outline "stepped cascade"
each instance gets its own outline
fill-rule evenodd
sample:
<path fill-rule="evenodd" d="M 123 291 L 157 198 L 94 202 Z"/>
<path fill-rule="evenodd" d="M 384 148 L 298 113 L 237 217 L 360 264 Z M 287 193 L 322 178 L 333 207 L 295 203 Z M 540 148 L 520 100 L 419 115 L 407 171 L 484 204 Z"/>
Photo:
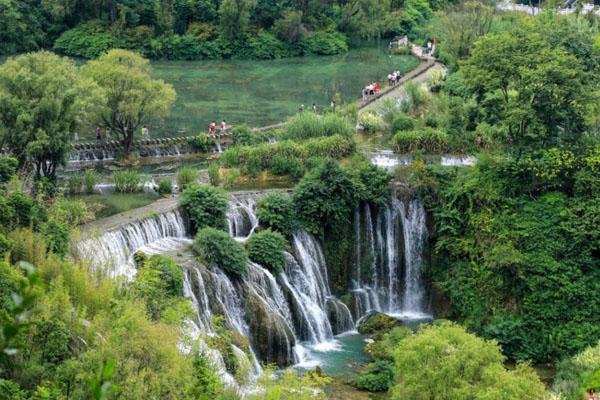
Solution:
<path fill-rule="evenodd" d="M 189 228 L 185 215 L 177 209 L 123 225 L 94 238 L 81 241 L 78 247 L 80 257 L 91 259 L 93 268 L 106 268 L 111 276 L 125 275 L 131 278 L 136 274 L 132 255 L 139 250 L 149 254 L 170 253 L 184 270 L 184 295 L 190 299 L 196 312 L 189 328 L 199 337 L 214 335 L 214 318 L 222 315 L 225 326 L 248 340 L 247 344 L 235 343 L 234 356 L 249 366 L 254 377 L 261 372 L 260 362 L 273 363 L 281 366 L 310 362 L 313 352 L 334 347 L 335 335 L 354 330 L 356 321 L 373 310 L 403 316 L 420 316 L 424 314 L 425 297 L 421 280 L 422 254 L 426 238 L 425 212 L 419 199 L 405 201 L 391 200 L 387 205 L 376 208 L 363 203 L 354 213 L 355 257 L 349 289 L 352 302 L 347 305 L 332 294 L 329 283 L 327 265 L 320 241 L 305 230 L 297 230 L 291 238 L 289 251 L 285 253 L 286 267 L 282 273 L 274 274 L 259 264 L 248 262 L 248 272 L 242 277 L 232 277 L 216 266 L 206 266 L 199 263 L 190 250 Z M 259 193 L 233 194 L 227 214 L 229 234 L 239 241 L 246 241 L 259 225 L 255 210 Z M 231 380 L 231 372 L 225 370 L 223 360 L 209 351 L 225 381 Z"/>

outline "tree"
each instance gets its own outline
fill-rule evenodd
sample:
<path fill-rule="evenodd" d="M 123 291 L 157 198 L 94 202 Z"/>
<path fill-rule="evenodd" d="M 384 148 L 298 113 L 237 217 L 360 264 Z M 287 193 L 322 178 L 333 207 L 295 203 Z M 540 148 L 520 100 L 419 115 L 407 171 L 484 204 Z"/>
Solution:
<path fill-rule="evenodd" d="M 108 52 L 95 61 L 91 61 L 82 69 L 85 76 L 92 78 L 105 91 L 106 99 L 105 106 L 100 114 L 99 123 L 121 137 L 125 155 L 129 154 L 135 133 L 142 125 L 147 124 L 153 119 L 158 119 L 167 116 L 176 96 L 173 87 L 161 80 L 151 78 L 151 70 L 149 62 L 138 54 L 124 50 L 116 49 Z"/>
<path fill-rule="evenodd" d="M 506 370 L 503 365 L 504 359 L 497 344 L 491 341 L 486 341 L 471 334 L 458 325 L 446 321 L 437 324 L 421 327 L 418 334 L 407 337 L 400 342 L 394 353 L 396 384 L 392 389 L 392 399 L 433 400 L 468 400 L 473 399 L 516 400 L 538 399 L 543 397 L 546 389 L 530 366 L 520 365 L 513 371 Z"/>
<path fill-rule="evenodd" d="M 586 110 L 595 100 L 592 94 L 597 85 L 583 66 L 582 61 L 561 46 L 554 46 L 532 27 L 524 26 L 515 31 L 488 35 L 478 41 L 473 48 L 472 55 L 463 65 L 463 76 L 468 87 L 476 96 L 481 106 L 501 124 L 506 131 L 510 142 L 518 152 L 540 146 L 545 148 L 565 144 L 577 143 L 586 129 Z"/>
<path fill-rule="evenodd" d="M 73 134 L 81 126 L 81 122 L 94 112 L 103 100 L 102 92 L 93 81 L 81 77 L 76 66 L 72 61 L 49 52 L 42 51 L 19 56 L 9 60 L 0 67 L 0 145 L 6 147 L 13 156 L 17 158 L 22 166 L 28 163 L 34 163 L 37 178 L 46 177 L 54 179 L 57 166 L 63 164 L 70 149 Z"/>
<path fill-rule="evenodd" d="M 244 37 L 248 27 L 251 13 L 256 4 L 256 0 L 223 0 L 219 8 L 220 22 L 221 28 L 226 38 L 232 41 L 237 41 Z"/>

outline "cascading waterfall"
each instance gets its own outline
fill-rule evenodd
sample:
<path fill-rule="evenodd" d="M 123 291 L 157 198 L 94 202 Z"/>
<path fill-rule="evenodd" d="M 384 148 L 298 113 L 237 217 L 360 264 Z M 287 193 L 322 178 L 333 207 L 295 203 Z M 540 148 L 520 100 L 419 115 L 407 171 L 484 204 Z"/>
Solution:
<path fill-rule="evenodd" d="M 240 241 L 245 241 L 251 236 L 258 225 L 258 219 L 255 213 L 257 196 L 249 195 L 239 195 L 234 197 L 233 195 L 227 213 L 229 234 L 237 240 Z"/>
<path fill-rule="evenodd" d="M 357 319 L 373 311 L 377 311 L 408 318 L 422 318 L 427 316 L 424 310 L 424 292 L 421 272 L 423 261 L 423 251 L 427 237 L 424 208 L 419 199 L 415 198 L 407 201 L 392 200 L 389 204 L 379 207 L 374 225 L 371 213 L 371 207 L 367 204 L 355 210 L 354 221 L 355 241 L 355 258 L 351 292 L 354 299 L 354 315 Z M 362 269 L 366 269 L 369 273 L 363 277 Z"/>
<path fill-rule="evenodd" d="M 123 225 L 117 229 L 106 231 L 97 238 L 86 239 L 77 243 L 77 252 L 80 258 L 88 260 L 93 269 L 102 269 L 111 277 L 124 275 L 131 279 L 135 274 L 135 267 L 133 261 L 133 255 L 136 251 L 140 250 L 148 254 L 158 254 L 182 248 L 189 244 L 190 240 L 186 238 L 188 228 L 185 220 L 178 209 Z"/>

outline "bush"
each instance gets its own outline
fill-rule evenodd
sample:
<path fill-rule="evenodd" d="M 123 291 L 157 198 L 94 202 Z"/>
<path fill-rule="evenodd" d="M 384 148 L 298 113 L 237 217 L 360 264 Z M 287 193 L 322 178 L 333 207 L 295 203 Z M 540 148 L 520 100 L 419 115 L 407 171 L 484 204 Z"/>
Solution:
<path fill-rule="evenodd" d="M 400 326 L 402 322 L 394 317 L 378 312 L 376 312 L 370 315 L 369 315 L 358 325 L 357 329 L 359 333 L 375 337 L 378 340 L 382 338 L 384 334 L 388 333 L 394 328 Z"/>
<path fill-rule="evenodd" d="M 86 169 L 83 175 L 83 183 L 87 194 L 90 194 L 94 192 L 94 187 L 97 183 L 98 179 L 98 175 L 95 170 L 91 169 Z"/>
<path fill-rule="evenodd" d="M 66 254 L 69 248 L 69 236 L 70 230 L 67 224 L 51 220 L 41 225 L 40 231 L 43 235 L 50 251 L 62 257 Z"/>
<path fill-rule="evenodd" d="M 227 193 L 221 189 L 212 186 L 206 185 L 193 184 L 184 191 L 180 197 L 180 204 L 187 212 L 192 223 L 194 231 L 207 227 L 211 227 L 219 229 L 226 229 L 227 225 L 226 215 L 228 204 Z"/>
<path fill-rule="evenodd" d="M 345 137 L 338 135 L 320 138 L 316 138 L 309 140 L 304 143 L 305 154 L 314 157 L 340 159 L 354 153 L 356 144 L 351 137 Z"/>
<path fill-rule="evenodd" d="M 275 59 L 284 57 L 287 55 L 283 43 L 271 33 L 264 31 L 260 31 L 257 35 L 250 38 L 244 55 L 251 58 L 262 59 Z"/>
<path fill-rule="evenodd" d="M 286 264 L 286 259 L 284 253 L 286 246 L 286 241 L 280 233 L 267 229 L 253 235 L 249 240 L 247 244 L 248 255 L 251 260 L 265 267 L 274 273 L 280 273 L 284 271 Z"/>
<path fill-rule="evenodd" d="M 332 160 L 328 160 L 317 168 L 309 172 L 295 188 L 293 198 L 296 212 L 303 226 L 312 233 L 318 234 L 322 233 L 324 228 L 340 226 L 349 222 L 351 213 L 357 203 L 357 196 L 354 184 L 348 173 L 342 169 Z"/>
<path fill-rule="evenodd" d="M 197 182 L 199 175 L 197 170 L 193 168 L 189 167 L 182 167 L 177 171 L 176 176 L 176 180 L 180 191 L 184 190 L 189 186 Z"/>
<path fill-rule="evenodd" d="M 400 153 L 409 153 L 417 151 L 421 151 L 433 154 L 438 154 L 447 151 L 448 147 L 448 137 L 444 132 L 428 128 L 417 131 L 400 131 L 392 138 L 392 146 L 395 152 Z"/>
<path fill-rule="evenodd" d="M 304 175 L 305 171 L 304 166 L 302 162 L 299 158 L 295 157 L 288 158 L 280 155 L 276 155 L 273 159 L 270 168 L 271 173 L 275 175 L 282 176 L 288 175 L 295 179 L 299 179 Z"/>
<path fill-rule="evenodd" d="M 217 266 L 229 273 L 236 275 L 243 275 L 247 270 L 248 257 L 243 246 L 228 235 L 226 232 L 212 228 L 206 227 L 199 231 L 194 240 L 193 249 L 202 259 L 209 266 Z"/>
<path fill-rule="evenodd" d="M 68 193 L 73 194 L 80 194 L 83 186 L 83 176 L 79 173 L 73 173 L 67 180 L 67 187 Z"/>
<path fill-rule="evenodd" d="M 132 193 L 140 190 L 141 179 L 141 175 L 137 172 L 133 170 L 124 170 L 120 171 L 115 171 L 112 176 L 115 187 L 116 192 L 125 193 Z"/>
<path fill-rule="evenodd" d="M 7 183 L 16 172 L 18 166 L 18 162 L 16 158 L 5 156 L 0 156 L 0 184 Z"/>
<path fill-rule="evenodd" d="M 351 171 L 355 181 L 355 185 L 358 197 L 361 201 L 379 205 L 384 205 L 390 200 L 391 190 L 390 182 L 392 177 L 386 170 L 368 163 L 363 163 Z"/>
<path fill-rule="evenodd" d="M 305 54 L 318 55 L 333 55 L 342 53 L 348 50 L 347 38 L 342 34 L 338 32 L 327 32 L 319 31 L 321 32 L 316 32 L 302 39 L 300 43 Z"/>
<path fill-rule="evenodd" d="M 392 384 L 394 379 L 393 368 L 393 364 L 388 361 L 379 360 L 369 365 L 358 377 L 355 382 L 355 386 L 359 389 L 374 392 L 380 392 L 387 391 Z"/>
<path fill-rule="evenodd" d="M 87 58 L 89 59 L 97 57 L 109 50 L 115 48 L 126 48 L 126 43 L 118 38 L 107 32 L 105 26 L 100 21 L 90 21 L 62 33 L 58 39 L 54 43 L 54 50 L 62 54 L 70 56 Z"/>
<path fill-rule="evenodd" d="M 400 114 L 394 118 L 392 122 L 392 133 L 396 133 L 400 131 L 410 131 L 415 129 L 416 125 L 416 120 L 408 115 Z"/>
<path fill-rule="evenodd" d="M 253 144 L 252 131 L 248 126 L 244 124 L 245 125 L 234 126 L 230 131 L 233 143 L 234 146 L 243 145 L 249 145 Z"/>
<path fill-rule="evenodd" d="M 552 387 L 553 391 L 561 395 L 566 400 L 578 400 L 584 398 L 586 390 L 595 389 L 598 393 L 600 390 L 600 383 L 598 379 L 600 372 L 600 341 L 595 346 L 591 346 L 582 352 L 568 359 L 563 361 L 559 364 L 554 382 Z"/>
<path fill-rule="evenodd" d="M 190 145 L 195 149 L 200 152 L 204 152 L 205 153 L 211 151 L 215 145 L 215 141 L 213 138 L 209 137 L 207 133 L 201 132 L 196 136 L 189 141 Z"/>
<path fill-rule="evenodd" d="M 160 195 L 167 195 L 172 193 L 172 183 L 171 179 L 167 178 L 164 178 L 159 181 L 157 190 Z"/>
<path fill-rule="evenodd" d="M 363 128 L 364 132 L 371 133 L 377 132 L 382 130 L 384 126 L 384 122 L 382 118 L 378 115 L 374 113 L 370 112 L 366 112 L 359 115 L 358 122 Z"/>
<path fill-rule="evenodd" d="M 296 228 L 296 224 L 292 200 L 290 196 L 286 193 L 280 192 L 272 192 L 259 199 L 256 209 L 256 213 L 261 225 L 272 229 L 278 231 L 287 236 L 291 235 Z"/>
<path fill-rule="evenodd" d="M 340 135 L 350 137 L 353 132 L 353 128 L 347 120 L 334 114 L 328 114 L 321 116 L 311 112 L 303 112 L 297 114 L 288 120 L 283 137 L 285 139 L 306 139 L 324 136 Z"/>
<path fill-rule="evenodd" d="M 214 186 L 219 186 L 220 184 L 220 167 L 218 163 L 214 162 L 209 165 L 208 169 L 208 173 L 210 184 Z"/>

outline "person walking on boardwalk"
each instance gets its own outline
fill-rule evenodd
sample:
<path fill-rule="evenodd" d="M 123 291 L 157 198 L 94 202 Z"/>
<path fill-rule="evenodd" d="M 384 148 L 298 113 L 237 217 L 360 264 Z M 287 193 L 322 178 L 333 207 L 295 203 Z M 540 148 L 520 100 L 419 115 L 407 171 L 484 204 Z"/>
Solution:
<path fill-rule="evenodd" d="M 226 121 L 224 119 L 221 121 L 220 128 L 220 135 L 222 135 L 226 134 L 227 128 Z"/>

